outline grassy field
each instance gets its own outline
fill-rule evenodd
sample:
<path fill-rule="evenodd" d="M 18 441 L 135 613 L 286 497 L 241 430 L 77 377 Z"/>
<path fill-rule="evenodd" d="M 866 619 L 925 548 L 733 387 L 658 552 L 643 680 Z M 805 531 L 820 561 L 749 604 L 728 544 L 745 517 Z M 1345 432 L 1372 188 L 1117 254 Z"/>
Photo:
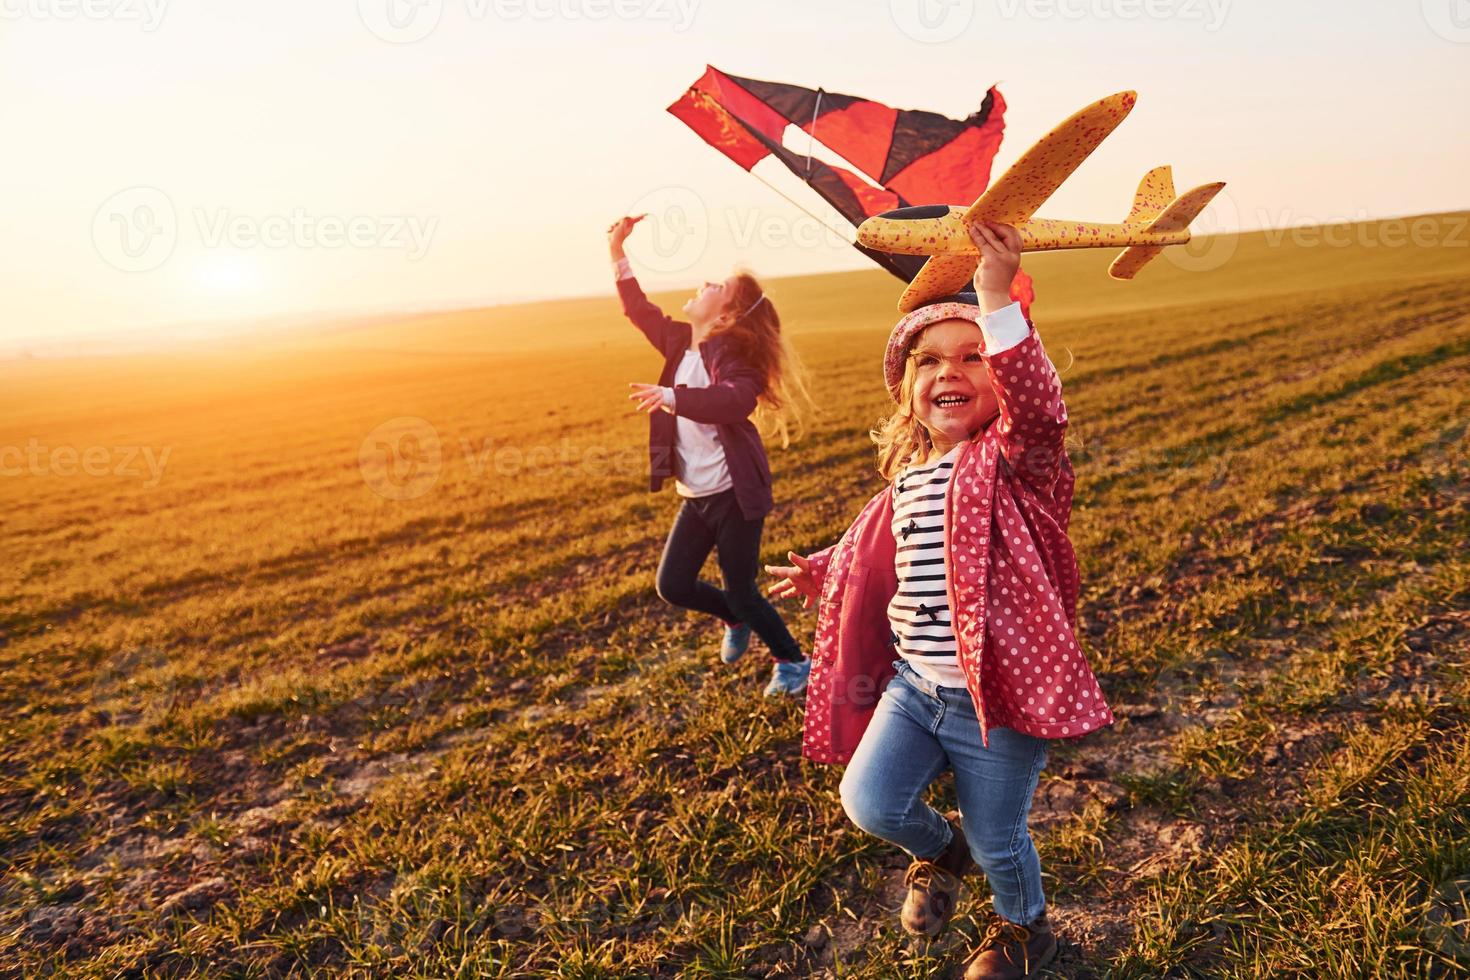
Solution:
<path fill-rule="evenodd" d="M 658 360 L 607 297 L 422 317 L 249 347 L 143 357 L 0 363 L 0 702 L 0 976 L 942 976 L 963 956 L 989 894 L 978 876 L 950 934 L 934 944 L 911 943 L 896 926 L 904 857 L 848 825 L 836 797 L 840 771 L 799 759 L 800 702 L 763 701 L 764 650 L 722 668 L 711 623 L 662 606 L 651 582 L 676 499 L 645 492 L 645 422 L 626 408 L 626 382 L 655 378 Z M 1470 809 L 1470 245 L 1463 214 L 1430 218 L 1435 241 L 1386 243 L 1383 225 L 1352 226 L 1345 245 L 1261 233 L 1201 242 L 1126 285 L 1107 280 L 1101 252 L 1028 257 L 1040 297 L 1033 314 L 1067 386 L 1078 484 L 1072 531 L 1083 571 L 1080 635 L 1120 721 L 1102 733 L 1054 745 L 1033 812 L 1066 977 L 1449 977 L 1469 963 Z M 778 507 L 765 524 L 766 559 L 831 543 L 879 483 L 865 433 L 887 403 L 878 366 L 898 286 L 876 271 L 776 281 L 769 288 L 812 372 L 822 414 L 801 444 L 772 453 Z M 789 607 L 794 633 L 808 642 L 814 616 Z"/>

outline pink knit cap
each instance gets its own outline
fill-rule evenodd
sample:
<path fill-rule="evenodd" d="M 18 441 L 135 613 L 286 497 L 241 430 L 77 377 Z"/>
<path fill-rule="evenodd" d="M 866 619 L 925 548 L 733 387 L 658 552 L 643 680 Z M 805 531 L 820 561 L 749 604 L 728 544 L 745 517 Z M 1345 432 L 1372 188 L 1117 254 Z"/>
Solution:
<path fill-rule="evenodd" d="M 905 315 L 894 327 L 889 339 L 884 360 L 884 377 L 885 383 L 894 401 L 898 401 L 903 372 L 903 364 L 912 340 L 925 327 L 945 319 L 962 319 L 980 323 L 983 317 L 983 312 L 980 306 L 961 302 L 940 302 L 919 308 Z"/>

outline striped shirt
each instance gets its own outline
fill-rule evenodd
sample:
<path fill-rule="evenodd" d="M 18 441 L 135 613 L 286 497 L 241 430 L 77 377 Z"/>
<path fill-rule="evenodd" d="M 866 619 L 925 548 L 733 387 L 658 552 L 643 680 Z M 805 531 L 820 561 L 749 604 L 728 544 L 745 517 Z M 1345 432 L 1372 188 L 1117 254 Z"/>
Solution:
<path fill-rule="evenodd" d="M 893 487 L 893 532 L 896 544 L 895 567 L 899 587 L 888 607 L 888 616 L 895 645 L 900 656 L 921 676 L 941 686 L 963 688 L 966 681 L 958 663 L 949 607 L 944 547 L 945 500 L 962 443 L 935 462 L 908 467 L 901 472 Z"/>

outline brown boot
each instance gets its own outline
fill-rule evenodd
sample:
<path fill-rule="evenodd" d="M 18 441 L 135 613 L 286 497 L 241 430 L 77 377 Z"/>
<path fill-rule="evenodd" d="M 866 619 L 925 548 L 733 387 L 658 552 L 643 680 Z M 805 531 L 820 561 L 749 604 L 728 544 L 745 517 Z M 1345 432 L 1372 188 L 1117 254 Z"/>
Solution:
<path fill-rule="evenodd" d="M 952 840 L 944 853 L 933 859 L 915 859 L 908 868 L 903 881 L 909 890 L 900 913 L 900 921 L 906 931 L 914 935 L 935 936 L 946 927 L 956 907 L 963 876 L 975 867 L 963 831 L 955 820 L 947 818 L 953 832 Z"/>
<path fill-rule="evenodd" d="M 992 911 L 979 944 L 969 955 L 964 980 L 1016 980 L 1037 976 L 1040 970 L 1056 956 L 1058 944 L 1045 912 L 1027 927 L 1007 921 Z"/>

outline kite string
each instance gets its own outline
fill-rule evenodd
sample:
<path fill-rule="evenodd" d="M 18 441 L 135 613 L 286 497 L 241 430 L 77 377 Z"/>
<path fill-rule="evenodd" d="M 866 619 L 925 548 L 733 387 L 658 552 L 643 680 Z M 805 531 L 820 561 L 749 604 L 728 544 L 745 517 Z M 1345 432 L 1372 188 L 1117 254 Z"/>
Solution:
<path fill-rule="evenodd" d="M 750 173 L 793 206 L 835 235 L 851 244 L 854 242 L 854 238 L 849 234 L 834 228 L 827 222 L 819 217 L 760 175 L 751 170 Z"/>

